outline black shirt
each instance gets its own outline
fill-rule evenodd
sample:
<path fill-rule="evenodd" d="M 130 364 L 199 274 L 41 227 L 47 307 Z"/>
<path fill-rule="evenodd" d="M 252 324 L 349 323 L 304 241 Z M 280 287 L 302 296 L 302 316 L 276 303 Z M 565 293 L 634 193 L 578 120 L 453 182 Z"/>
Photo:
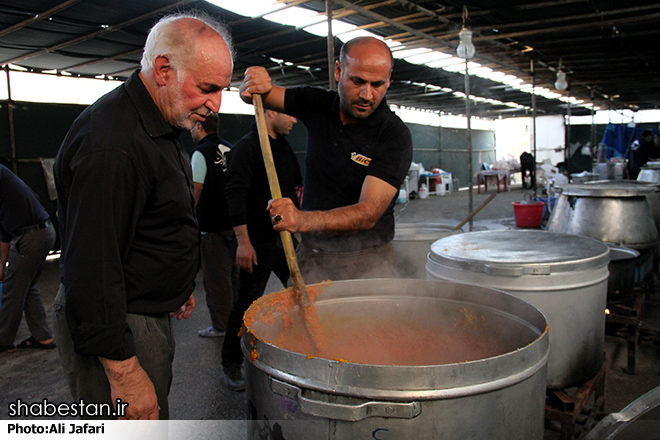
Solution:
<path fill-rule="evenodd" d="M 256 126 L 253 124 L 251 131 L 238 141 L 232 149 L 226 185 L 226 194 L 233 226 L 247 225 L 251 241 L 262 237 L 273 237 L 279 235 L 273 228 L 268 211 L 266 209 L 268 201 L 272 199 Z M 297 206 L 297 200 L 295 188 L 301 184 L 302 180 L 299 164 L 291 147 L 283 135 L 276 139 L 270 138 L 271 149 L 280 186 L 282 197 L 291 198 Z"/>
<path fill-rule="evenodd" d="M 300 119 L 308 129 L 304 193 L 302 204 L 302 210 L 329 210 L 358 203 L 363 183 L 368 175 L 376 177 L 398 189 L 407 175 L 412 158 L 412 139 L 409 129 L 389 108 L 385 99 L 371 116 L 352 124 L 343 125 L 339 115 L 339 97 L 337 92 L 308 87 L 287 88 L 285 95 L 285 113 Z M 394 206 L 397 194 L 393 198 L 385 213 L 372 229 L 331 235 L 320 232 L 302 234 L 302 242 L 309 247 L 328 252 L 349 252 L 378 247 L 390 242 L 394 235 Z"/>
<path fill-rule="evenodd" d="M 122 360 L 135 355 L 133 338 L 125 318 L 127 312 L 138 314 L 160 314 L 175 311 L 188 299 L 194 288 L 194 279 L 199 267 L 199 234 L 193 211 L 194 202 L 190 161 L 179 139 L 179 132 L 164 119 L 136 72 L 127 81 L 83 111 L 71 127 L 57 155 L 54 167 L 56 185 L 59 198 L 58 210 L 62 246 L 61 275 L 66 293 L 66 315 L 76 353 Z"/>
<path fill-rule="evenodd" d="M 18 230 L 25 227 L 39 224 L 44 222 L 49 219 L 49 215 L 40 203 L 37 197 L 34 193 L 23 181 L 4 165 L 0 165 L 0 238 L 2 242 L 8 243 L 17 234 Z"/>
<path fill-rule="evenodd" d="M 211 133 L 203 138 L 194 150 L 203 155 L 206 165 L 206 173 L 199 201 L 196 208 L 196 215 L 201 232 L 219 232 L 231 230 L 232 226 L 230 221 L 227 203 L 224 192 L 228 165 L 227 158 L 231 144 L 222 138 L 216 133 Z"/>

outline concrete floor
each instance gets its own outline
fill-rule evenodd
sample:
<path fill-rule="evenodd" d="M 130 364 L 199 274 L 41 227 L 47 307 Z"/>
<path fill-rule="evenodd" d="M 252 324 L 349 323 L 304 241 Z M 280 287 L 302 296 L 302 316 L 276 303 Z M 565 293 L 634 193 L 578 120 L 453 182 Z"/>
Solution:
<path fill-rule="evenodd" d="M 173 420 L 245 420 L 247 404 L 245 394 L 230 391 L 223 386 L 220 360 L 222 338 L 207 339 L 197 336 L 197 330 L 210 324 L 202 288 L 198 287 L 196 294 L 197 308 L 189 319 L 174 322 L 177 346 L 174 364 L 174 379 L 170 396 L 170 413 Z M 50 402 L 70 402 L 71 398 L 62 373 L 56 350 L 19 350 L 12 353 L 0 353 L 0 420 L 8 420 L 8 405 L 18 399 L 28 403 L 46 399 Z M 605 414 L 618 411 L 646 392 L 660 385 L 660 346 L 655 343 L 658 338 L 640 341 L 637 351 L 635 375 L 626 373 L 627 351 L 625 345 L 606 341 L 608 365 L 606 373 Z M 459 191 L 442 196 L 429 196 L 426 200 L 416 199 L 396 207 L 397 223 L 431 223 L 455 226 L 468 216 L 468 191 Z M 473 230 L 515 228 L 515 224 L 511 202 L 523 200 L 531 194 L 514 184 L 510 191 L 500 193 L 474 217 Z M 58 260 L 48 261 L 39 284 L 48 314 L 59 283 Z M 643 326 L 660 328 L 660 293 L 653 292 L 647 296 Z M 495 192 L 491 187 L 486 195 L 482 188 L 481 194 L 473 193 L 473 210 Z M 228 428 L 237 432 L 236 437 L 225 436 L 221 438 L 244 438 L 245 422 L 235 422 Z M 22 323 L 16 342 L 29 337 L 26 325 Z M 273 276 L 266 291 L 280 290 L 278 283 Z M 464 225 L 463 231 L 469 231 L 469 225 Z M 547 438 L 556 438 L 549 431 Z M 204 433 L 196 438 L 208 438 Z"/>

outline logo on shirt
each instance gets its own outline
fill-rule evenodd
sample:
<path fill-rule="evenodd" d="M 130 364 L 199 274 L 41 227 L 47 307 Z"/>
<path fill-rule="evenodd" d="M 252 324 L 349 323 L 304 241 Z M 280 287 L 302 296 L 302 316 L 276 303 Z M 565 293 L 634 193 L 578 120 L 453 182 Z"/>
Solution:
<path fill-rule="evenodd" d="M 216 157 L 214 161 L 215 166 L 216 165 L 220 165 L 222 169 L 223 172 L 226 172 L 227 168 L 227 160 L 225 154 L 226 153 L 230 151 L 230 148 L 229 148 L 222 144 L 218 144 L 218 148 Z"/>
<path fill-rule="evenodd" d="M 369 166 L 370 162 L 371 162 L 371 158 L 369 158 L 360 154 L 353 152 L 352 151 L 351 156 L 351 160 L 361 165 L 365 166 Z"/>

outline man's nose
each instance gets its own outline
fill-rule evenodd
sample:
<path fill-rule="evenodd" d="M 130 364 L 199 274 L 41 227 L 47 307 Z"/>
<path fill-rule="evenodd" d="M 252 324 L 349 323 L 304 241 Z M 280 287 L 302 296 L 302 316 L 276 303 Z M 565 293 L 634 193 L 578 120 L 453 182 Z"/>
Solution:
<path fill-rule="evenodd" d="M 373 90 L 371 86 L 372 85 L 366 84 L 361 87 L 360 94 L 360 98 L 361 98 L 366 101 L 371 101 L 373 97 Z"/>
<path fill-rule="evenodd" d="M 205 105 L 208 108 L 214 113 L 218 113 L 220 109 L 222 97 L 221 95 L 222 91 L 221 90 L 219 91 L 211 94 Z"/>

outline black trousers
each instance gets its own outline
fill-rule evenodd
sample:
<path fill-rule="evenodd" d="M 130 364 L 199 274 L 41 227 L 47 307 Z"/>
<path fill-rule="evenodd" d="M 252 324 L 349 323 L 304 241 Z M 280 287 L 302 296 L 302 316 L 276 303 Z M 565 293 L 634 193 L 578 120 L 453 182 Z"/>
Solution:
<path fill-rule="evenodd" d="M 289 277 L 289 271 L 281 240 L 279 236 L 256 240 L 251 236 L 252 244 L 257 254 L 258 265 L 253 266 L 253 273 L 240 269 L 239 273 L 239 283 L 238 294 L 234 302 L 228 318 L 225 337 L 222 349 L 222 367 L 240 366 L 244 358 L 240 345 L 240 339 L 238 335 L 243 322 L 243 315 L 253 302 L 262 296 L 272 271 L 282 283 L 285 288 Z"/>

